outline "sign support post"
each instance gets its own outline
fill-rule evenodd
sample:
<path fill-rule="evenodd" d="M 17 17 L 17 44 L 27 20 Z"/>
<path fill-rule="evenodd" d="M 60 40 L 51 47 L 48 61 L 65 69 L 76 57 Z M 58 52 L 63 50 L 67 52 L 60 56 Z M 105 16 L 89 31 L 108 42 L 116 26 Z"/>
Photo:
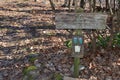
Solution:
<path fill-rule="evenodd" d="M 74 77 L 77 78 L 79 77 L 79 72 L 80 62 L 80 58 L 78 57 L 74 57 Z M 82 34 L 81 30 L 79 29 L 77 30 L 75 30 L 75 35 L 77 36 L 81 36 Z"/>
<path fill-rule="evenodd" d="M 79 71 L 80 59 L 79 57 L 75 57 L 74 60 L 74 77 L 77 78 L 78 78 L 79 74 Z"/>
<path fill-rule="evenodd" d="M 79 77 L 80 59 L 79 57 L 74 57 L 74 77 L 77 78 Z M 75 30 L 75 35 L 80 36 L 82 35 L 82 32 L 81 29 Z M 75 13 L 77 13 L 77 8 L 78 8 L 78 5 L 77 4 L 78 1 L 77 0 L 75 1 Z M 72 41 L 73 41 L 73 40 Z M 73 43 L 73 42 L 72 42 Z"/>

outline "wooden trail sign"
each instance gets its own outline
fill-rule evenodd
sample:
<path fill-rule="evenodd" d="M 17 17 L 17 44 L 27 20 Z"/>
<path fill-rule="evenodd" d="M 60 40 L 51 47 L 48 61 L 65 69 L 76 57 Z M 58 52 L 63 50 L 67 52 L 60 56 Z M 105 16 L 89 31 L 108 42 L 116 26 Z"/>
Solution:
<path fill-rule="evenodd" d="M 59 29 L 105 29 L 106 25 L 106 23 L 107 15 L 98 13 L 57 13 L 55 16 L 56 28 Z"/>
<path fill-rule="evenodd" d="M 80 28 L 81 29 L 105 29 L 106 25 L 106 23 L 107 15 L 98 13 L 57 13 L 55 16 L 56 28 L 59 29 L 75 29 L 77 30 L 78 28 L 78 31 L 76 31 L 76 36 L 73 36 L 72 41 L 72 48 L 73 52 L 72 56 L 75 57 L 74 60 L 74 76 L 76 79 L 79 75 L 79 69 L 80 59 L 78 58 L 83 58 L 84 53 L 83 36 L 82 38 L 81 34 L 82 36 Z M 68 80 L 73 80 L 73 77 L 72 79 L 70 78 L 64 78 L 64 80 L 70 79 Z"/>

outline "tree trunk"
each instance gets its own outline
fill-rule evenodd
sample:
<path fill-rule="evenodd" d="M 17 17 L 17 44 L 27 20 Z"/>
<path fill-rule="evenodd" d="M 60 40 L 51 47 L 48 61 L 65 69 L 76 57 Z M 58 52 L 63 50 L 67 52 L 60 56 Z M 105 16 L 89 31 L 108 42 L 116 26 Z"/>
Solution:
<path fill-rule="evenodd" d="M 106 0 L 106 12 L 108 9 L 108 0 Z"/>
<path fill-rule="evenodd" d="M 96 37 L 95 32 L 97 31 L 93 30 L 92 31 L 93 36 L 92 43 L 92 49 L 93 47 L 92 51 L 95 52 L 96 52 Z"/>
<path fill-rule="evenodd" d="M 96 0 L 93 0 L 93 12 L 95 12 L 96 2 Z"/>
<path fill-rule="evenodd" d="M 116 3 L 115 5 L 116 0 L 113 0 L 113 6 L 114 4 L 113 9 L 114 14 L 115 12 L 115 11 L 116 7 L 115 9 Z"/>
<path fill-rule="evenodd" d="M 81 0 L 80 3 L 80 7 L 83 8 L 84 8 L 84 4 L 85 4 L 84 0 Z"/>
<path fill-rule="evenodd" d="M 119 1 L 119 5 L 118 9 L 119 9 L 117 13 L 117 18 L 118 28 L 118 32 L 120 32 L 120 0 Z"/>
<path fill-rule="evenodd" d="M 53 0 L 49 0 L 52 10 L 55 11 L 55 7 L 53 2 L 51 1 Z"/>
<path fill-rule="evenodd" d="M 68 5 L 69 10 L 70 12 L 71 0 L 69 0 Z"/>
<path fill-rule="evenodd" d="M 90 13 L 92 10 L 92 0 L 89 0 L 89 1 Z"/>
<path fill-rule="evenodd" d="M 37 0 L 34 0 L 34 2 L 37 2 Z"/>
<path fill-rule="evenodd" d="M 108 44 L 108 48 L 111 48 L 112 46 L 113 38 L 114 32 L 113 34 L 114 30 L 113 32 L 114 26 L 113 15 L 111 15 L 112 17 L 112 22 L 111 20 L 112 25 L 111 26 L 110 32 L 111 36 L 110 34 L 110 39 Z"/>

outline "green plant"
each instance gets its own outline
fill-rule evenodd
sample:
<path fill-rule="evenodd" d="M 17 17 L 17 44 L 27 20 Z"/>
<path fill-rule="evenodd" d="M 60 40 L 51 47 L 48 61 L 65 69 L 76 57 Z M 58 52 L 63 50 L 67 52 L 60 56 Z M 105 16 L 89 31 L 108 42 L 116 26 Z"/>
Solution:
<path fill-rule="evenodd" d="M 61 75 L 57 73 L 55 75 L 55 80 L 63 80 Z"/>
<path fill-rule="evenodd" d="M 97 41 L 98 39 L 97 44 L 97 46 L 101 46 L 102 48 L 106 48 L 110 39 L 110 36 L 104 37 L 103 38 L 100 34 L 100 37 L 99 35 Z M 119 46 L 120 48 L 120 33 L 116 33 L 118 34 L 115 34 L 113 39 L 112 42 L 112 47 L 114 47 Z"/>
<path fill-rule="evenodd" d="M 68 40 L 66 41 L 65 42 L 65 46 L 69 48 L 73 47 L 72 46 L 72 40 Z"/>
<path fill-rule="evenodd" d="M 100 35 L 99 34 L 97 41 L 98 39 L 97 44 L 97 46 L 101 46 L 103 48 L 107 47 L 108 43 L 110 39 L 110 37 L 109 36 L 105 37 L 105 38 Z"/>
<path fill-rule="evenodd" d="M 36 57 L 33 57 L 29 58 L 29 61 L 33 63 L 36 59 L 37 61 L 37 58 Z"/>
<path fill-rule="evenodd" d="M 36 70 L 38 68 L 35 66 L 30 66 L 28 67 L 27 67 L 23 70 L 23 74 L 26 75 L 28 75 L 30 71 Z"/>
<path fill-rule="evenodd" d="M 38 55 L 38 53 L 30 53 L 28 56 L 30 62 L 32 63 L 39 58 L 37 57 Z"/>
<path fill-rule="evenodd" d="M 28 75 L 30 76 L 24 76 L 23 80 L 34 80 L 32 76 Z"/>

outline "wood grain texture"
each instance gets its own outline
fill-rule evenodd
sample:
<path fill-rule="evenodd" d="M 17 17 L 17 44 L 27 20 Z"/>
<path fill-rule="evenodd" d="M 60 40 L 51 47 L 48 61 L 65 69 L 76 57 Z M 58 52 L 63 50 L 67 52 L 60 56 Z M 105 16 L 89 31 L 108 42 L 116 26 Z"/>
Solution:
<path fill-rule="evenodd" d="M 98 13 L 57 13 L 55 16 L 55 21 L 57 30 L 58 29 L 105 29 L 106 25 L 106 23 L 107 15 Z"/>

